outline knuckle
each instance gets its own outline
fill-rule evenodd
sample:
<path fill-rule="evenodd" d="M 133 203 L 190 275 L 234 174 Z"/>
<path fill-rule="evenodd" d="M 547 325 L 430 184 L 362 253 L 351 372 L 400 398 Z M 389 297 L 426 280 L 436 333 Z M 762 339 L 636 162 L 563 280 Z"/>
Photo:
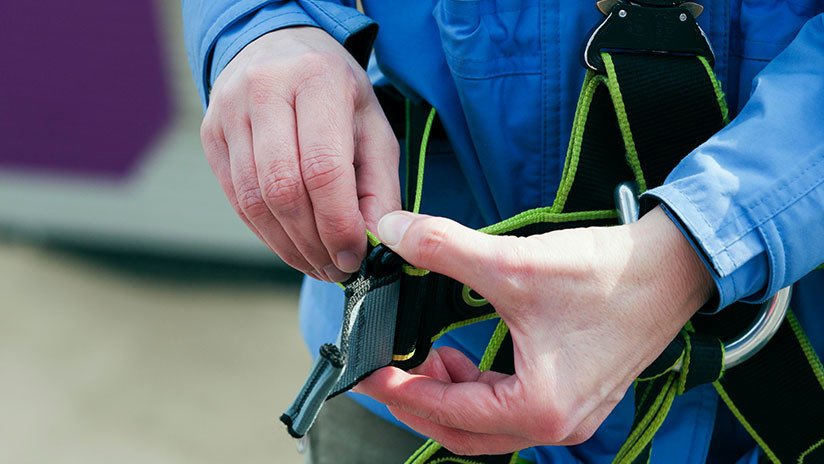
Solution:
<path fill-rule="evenodd" d="M 349 68 L 346 60 L 341 56 L 335 53 L 324 51 L 313 50 L 302 54 L 299 61 L 299 65 L 302 72 L 303 77 L 311 79 L 317 77 L 325 78 L 334 72 L 338 72 L 345 67 Z"/>
<path fill-rule="evenodd" d="M 529 434 L 530 439 L 535 442 L 540 443 L 546 445 L 552 445 L 559 444 L 564 441 L 566 437 L 559 433 L 555 427 L 549 427 L 539 431 L 534 431 Z"/>
<path fill-rule="evenodd" d="M 556 444 L 561 443 L 568 439 L 570 433 L 570 429 L 568 425 L 568 421 L 556 411 L 550 411 L 542 415 L 542 416 L 536 423 L 536 427 L 534 427 L 530 434 L 532 439 L 541 443 L 550 444 Z"/>
<path fill-rule="evenodd" d="M 203 141 L 204 146 L 210 144 L 206 142 L 210 142 L 216 138 L 216 134 L 212 122 L 211 117 L 209 112 L 207 112 L 202 121 L 200 128 L 200 136 L 202 143 Z"/>
<path fill-rule="evenodd" d="M 323 190 L 337 181 L 345 174 L 345 169 L 341 162 L 341 157 L 335 149 L 329 146 L 320 146 L 309 147 L 303 150 L 301 154 L 304 160 L 302 168 L 302 177 L 307 190 L 312 191 L 318 191 Z"/>
<path fill-rule="evenodd" d="M 263 105 L 273 100 L 275 96 L 282 86 L 279 84 L 280 76 L 275 70 L 265 65 L 255 64 L 257 65 L 250 65 L 245 71 L 246 88 L 248 93 L 247 97 L 252 104 L 257 105 Z"/>
<path fill-rule="evenodd" d="M 239 118 L 243 112 L 242 103 L 238 97 L 239 94 L 232 89 L 227 89 L 228 85 L 213 93 L 210 105 L 210 111 L 216 112 L 219 117 L 214 117 L 215 122 L 214 126 L 219 126 L 223 125 L 228 121 L 233 121 Z"/>
<path fill-rule="evenodd" d="M 202 122 L 200 128 L 200 139 L 205 152 L 208 154 L 216 150 L 218 143 L 222 136 L 219 126 L 214 123 L 213 117 L 208 112 Z"/>
<path fill-rule="evenodd" d="M 304 194 L 304 190 L 302 180 L 300 174 L 294 170 L 286 168 L 274 168 L 271 173 L 265 176 L 261 183 L 262 194 L 265 202 L 277 212 L 282 214 L 287 215 L 296 210 Z"/>
<path fill-rule="evenodd" d="M 535 442 L 543 444 L 558 444 L 564 442 L 569 436 L 573 429 L 570 426 L 569 415 L 554 403 L 544 402 L 540 404 L 531 404 L 528 414 L 524 417 L 523 426 L 523 433 L 525 437 Z"/>
<path fill-rule="evenodd" d="M 345 58 L 335 53 L 314 51 L 303 55 L 299 64 L 301 71 L 303 88 L 321 88 L 333 86 L 336 94 L 341 95 L 352 100 L 359 94 L 360 83 Z"/>
<path fill-rule="evenodd" d="M 225 85 L 214 88 L 210 95 L 210 108 L 214 108 L 222 110 L 228 110 L 232 108 L 234 104 L 234 96 L 232 90 Z"/>
<path fill-rule="evenodd" d="M 345 101 L 350 102 L 356 102 L 361 92 L 361 84 L 360 82 L 350 68 L 341 74 L 341 78 L 338 84 L 338 91 L 345 97 Z"/>
<path fill-rule="evenodd" d="M 428 263 L 438 259 L 444 248 L 447 241 L 449 240 L 450 232 L 449 224 L 447 222 L 433 219 L 425 219 L 422 225 L 426 227 L 426 231 L 421 237 L 416 247 L 416 253 L 419 262 Z"/>
<path fill-rule="evenodd" d="M 358 230 L 359 218 L 359 211 L 355 210 L 349 211 L 340 210 L 327 213 L 319 211 L 320 222 L 318 226 L 322 235 L 336 237 L 340 240 L 341 239 L 354 237 L 358 238 L 362 236 L 363 231 Z"/>
<path fill-rule="evenodd" d="M 328 72 L 331 66 L 333 54 L 321 51 L 310 51 L 301 55 L 299 62 L 299 66 L 302 71 L 303 77 L 308 78 L 319 76 L 325 76 Z"/>
<path fill-rule="evenodd" d="M 247 187 L 240 189 L 237 193 L 237 204 L 239 209 L 252 221 L 262 217 L 268 213 L 268 208 L 262 196 L 261 191 L 257 186 L 253 187 Z"/>

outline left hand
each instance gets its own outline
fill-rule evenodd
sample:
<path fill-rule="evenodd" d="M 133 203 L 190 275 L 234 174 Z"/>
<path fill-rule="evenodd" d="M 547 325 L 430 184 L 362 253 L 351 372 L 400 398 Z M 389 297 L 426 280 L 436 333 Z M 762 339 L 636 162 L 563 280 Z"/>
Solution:
<path fill-rule="evenodd" d="M 398 419 L 459 455 L 500 454 L 538 445 L 568 445 L 581 443 L 591 436 L 624 395 L 631 383 L 662 351 L 713 292 L 713 281 L 691 245 L 658 207 L 636 223 L 624 226 L 565 230 L 524 238 L 485 235 L 446 219 L 396 212 L 383 217 L 377 230 L 382 241 L 413 265 L 443 274 L 467 284 L 493 304 L 512 333 L 515 375 L 480 371 L 465 355 L 451 348 L 434 349 L 423 364 L 409 373 L 393 367 L 381 369 L 359 384 L 357 390 L 383 402 Z"/>

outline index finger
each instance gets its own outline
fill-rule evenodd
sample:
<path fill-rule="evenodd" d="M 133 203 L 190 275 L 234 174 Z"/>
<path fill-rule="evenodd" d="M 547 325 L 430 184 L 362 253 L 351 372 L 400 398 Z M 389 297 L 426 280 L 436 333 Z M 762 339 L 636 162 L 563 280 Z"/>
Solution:
<path fill-rule="evenodd" d="M 487 434 L 470 432 L 440 425 L 394 408 L 389 408 L 390 412 L 400 421 L 420 433 L 434 440 L 445 448 L 460 456 L 475 455 L 493 455 L 504 454 L 534 446 L 536 444 L 518 436 L 503 434 Z"/>
<path fill-rule="evenodd" d="M 301 171 L 304 183 L 312 203 L 314 215 L 321 241 L 327 249 L 336 266 L 344 272 L 355 272 L 364 256 L 366 247 L 365 223 L 359 208 L 354 162 L 354 95 L 342 90 L 333 80 L 317 78 L 306 84 L 296 95 L 295 104 Z"/>
<path fill-rule="evenodd" d="M 484 434 L 498 434 L 523 435 L 524 422 L 529 416 L 528 411 L 521 407 L 514 394 L 518 388 L 516 376 L 496 377 L 487 382 L 480 381 L 459 383 L 443 382 L 430 377 L 410 374 L 394 367 L 389 367 L 378 370 L 358 385 L 358 392 L 365 394 L 389 406 L 446 427 Z"/>

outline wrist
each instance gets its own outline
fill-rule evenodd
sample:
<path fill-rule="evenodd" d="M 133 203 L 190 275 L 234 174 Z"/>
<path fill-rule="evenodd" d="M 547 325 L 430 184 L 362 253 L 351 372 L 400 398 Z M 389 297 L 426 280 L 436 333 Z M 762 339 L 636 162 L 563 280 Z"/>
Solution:
<path fill-rule="evenodd" d="M 709 271 L 688 240 L 660 207 L 656 207 L 642 218 L 639 222 L 629 226 L 635 229 L 633 235 L 643 244 L 644 254 L 649 261 L 648 269 L 651 271 L 648 275 L 657 291 L 661 292 L 664 301 L 670 302 L 670 309 L 678 312 L 679 319 L 687 320 L 711 298 L 715 291 L 715 285 Z"/>

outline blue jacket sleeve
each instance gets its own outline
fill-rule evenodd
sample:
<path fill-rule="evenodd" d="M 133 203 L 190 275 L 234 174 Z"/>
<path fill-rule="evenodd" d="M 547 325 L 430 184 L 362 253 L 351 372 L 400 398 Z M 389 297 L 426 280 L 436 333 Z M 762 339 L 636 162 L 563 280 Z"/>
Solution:
<path fill-rule="evenodd" d="M 377 24 L 356 10 L 352 0 L 182 0 L 184 36 L 190 66 L 204 106 L 208 104 L 209 93 L 215 78 L 235 55 L 253 40 L 271 31 L 293 26 L 310 26 L 322 28 L 347 48 L 362 65 L 366 65 L 377 30 Z"/>
<path fill-rule="evenodd" d="M 756 302 L 767 298 L 783 287 L 792 284 L 824 261 L 824 71 L 824 15 L 819 15 L 808 22 L 793 42 L 756 77 L 750 99 L 739 115 L 725 128 L 683 160 L 670 175 L 664 185 L 645 194 L 660 202 L 702 255 L 713 275 L 718 289 L 718 309 L 739 300 Z"/>

